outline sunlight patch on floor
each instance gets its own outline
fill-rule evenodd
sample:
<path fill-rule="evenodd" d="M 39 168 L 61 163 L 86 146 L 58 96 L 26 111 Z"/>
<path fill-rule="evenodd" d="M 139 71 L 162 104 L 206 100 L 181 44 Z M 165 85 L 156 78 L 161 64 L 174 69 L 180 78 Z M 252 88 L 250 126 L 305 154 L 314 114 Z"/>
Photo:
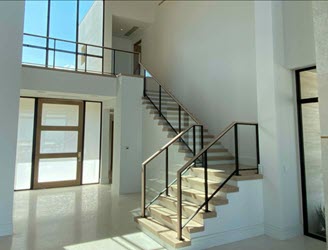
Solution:
<path fill-rule="evenodd" d="M 135 233 L 121 236 L 119 236 L 106 239 L 88 242 L 69 246 L 64 247 L 65 250 L 92 250 L 90 249 L 105 250 L 111 249 L 120 250 L 160 250 L 164 249 L 163 247 L 142 232 Z"/>

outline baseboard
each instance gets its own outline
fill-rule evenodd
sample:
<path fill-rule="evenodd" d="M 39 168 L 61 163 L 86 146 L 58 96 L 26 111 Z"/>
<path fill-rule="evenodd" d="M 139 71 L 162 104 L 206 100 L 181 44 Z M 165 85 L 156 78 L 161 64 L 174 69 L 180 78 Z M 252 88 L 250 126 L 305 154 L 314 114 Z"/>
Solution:
<path fill-rule="evenodd" d="M 280 228 L 269 224 L 265 224 L 264 229 L 265 234 L 271 237 L 276 239 L 283 240 L 289 239 L 303 234 L 303 226 L 300 224 L 295 226 L 283 228 Z"/>
<path fill-rule="evenodd" d="M 192 238 L 192 244 L 190 247 L 182 248 L 180 249 L 187 250 L 193 250 L 206 249 L 212 247 L 218 246 L 235 242 L 242 240 L 259 236 L 264 234 L 264 225 L 262 224 L 257 224 L 259 225 L 254 225 L 246 227 L 239 228 L 231 230 L 213 234 L 202 236 L 198 238 Z"/>
<path fill-rule="evenodd" d="M 13 224 L 11 223 L 9 224 L 0 224 L 0 236 L 5 236 L 12 235 L 13 233 Z"/>
<path fill-rule="evenodd" d="M 258 224 L 260 225 L 255 225 L 247 227 L 226 231 L 224 232 L 207 235 L 196 238 L 192 238 L 191 246 L 178 249 L 185 250 L 199 250 L 231 243 L 250 238 L 256 237 L 264 234 L 264 228 L 263 224 Z M 168 250 L 175 249 L 169 245 L 151 232 L 143 228 L 141 229 L 138 225 L 138 228 L 154 240 L 160 244 Z"/>

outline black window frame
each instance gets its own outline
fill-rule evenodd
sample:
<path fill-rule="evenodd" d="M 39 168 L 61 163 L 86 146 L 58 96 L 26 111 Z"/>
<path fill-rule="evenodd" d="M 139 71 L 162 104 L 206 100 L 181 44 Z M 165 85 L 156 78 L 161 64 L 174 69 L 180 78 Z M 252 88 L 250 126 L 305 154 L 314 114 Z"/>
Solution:
<path fill-rule="evenodd" d="M 299 143 L 300 166 L 301 180 L 302 197 L 303 219 L 303 223 L 304 235 L 326 242 L 326 238 L 322 236 L 309 232 L 308 212 L 307 205 L 306 180 L 305 161 L 304 144 L 303 129 L 302 106 L 303 104 L 314 103 L 319 103 L 319 98 L 317 97 L 306 98 L 302 98 L 301 93 L 301 78 L 300 76 L 302 72 L 316 69 L 316 65 L 311 67 L 304 68 L 296 70 L 295 71 L 296 88 L 297 104 L 298 125 Z"/>

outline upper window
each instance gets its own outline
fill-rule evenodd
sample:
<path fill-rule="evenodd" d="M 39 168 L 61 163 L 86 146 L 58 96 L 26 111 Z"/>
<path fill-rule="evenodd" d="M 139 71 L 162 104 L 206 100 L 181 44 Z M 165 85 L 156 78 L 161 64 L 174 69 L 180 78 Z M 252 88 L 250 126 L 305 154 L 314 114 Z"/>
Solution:
<path fill-rule="evenodd" d="M 67 0 L 63 1 L 53 0 L 38 1 L 32 0 L 26 0 L 25 9 L 24 32 L 24 45 L 22 63 L 27 64 L 40 65 L 48 67 L 72 69 L 78 69 L 77 63 L 79 60 L 79 54 L 83 45 L 77 45 L 76 42 L 81 42 L 86 44 L 103 45 L 103 1 L 87 0 Z M 88 67 L 92 67 L 101 69 L 102 65 L 102 50 L 94 51 L 88 48 L 88 54 L 96 53 L 98 61 L 92 60 L 88 58 Z"/>

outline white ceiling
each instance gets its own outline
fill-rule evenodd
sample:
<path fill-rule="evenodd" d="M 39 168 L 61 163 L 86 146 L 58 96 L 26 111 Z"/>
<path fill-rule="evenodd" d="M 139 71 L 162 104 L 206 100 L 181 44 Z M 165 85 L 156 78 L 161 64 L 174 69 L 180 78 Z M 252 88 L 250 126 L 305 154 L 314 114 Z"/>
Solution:
<path fill-rule="evenodd" d="M 113 31 L 113 36 L 125 38 L 130 39 L 136 34 L 143 31 L 146 28 L 151 24 L 140 21 L 118 16 L 113 15 L 112 23 L 113 27 L 112 33 Z M 124 35 L 134 27 L 138 27 L 138 29 L 133 33 L 129 36 L 126 36 Z"/>

